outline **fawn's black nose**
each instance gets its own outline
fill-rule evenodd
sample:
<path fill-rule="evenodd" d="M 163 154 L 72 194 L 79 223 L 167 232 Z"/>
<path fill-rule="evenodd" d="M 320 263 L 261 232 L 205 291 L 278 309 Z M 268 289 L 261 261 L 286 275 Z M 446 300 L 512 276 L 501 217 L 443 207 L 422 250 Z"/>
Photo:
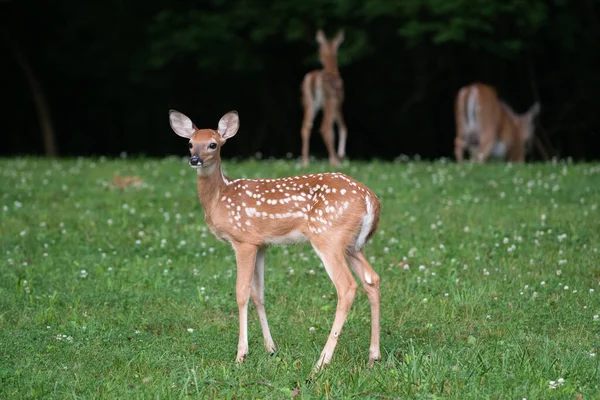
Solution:
<path fill-rule="evenodd" d="M 201 165 L 203 164 L 203 160 L 198 156 L 196 155 L 194 155 L 190 157 L 190 165 L 196 166 L 197 165 Z"/>

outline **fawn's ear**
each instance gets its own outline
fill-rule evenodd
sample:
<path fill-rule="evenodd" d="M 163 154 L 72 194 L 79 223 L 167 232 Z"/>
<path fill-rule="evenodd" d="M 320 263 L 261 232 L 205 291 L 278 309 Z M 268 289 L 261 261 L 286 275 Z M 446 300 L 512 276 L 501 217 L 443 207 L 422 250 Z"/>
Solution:
<path fill-rule="evenodd" d="M 539 102 L 535 102 L 530 108 L 527 112 L 527 113 L 530 117 L 532 120 L 540 113 L 541 109 L 541 105 Z"/>
<path fill-rule="evenodd" d="M 333 43 L 334 47 L 338 48 L 340 44 L 344 41 L 344 30 L 340 30 L 337 34 L 333 40 Z"/>
<path fill-rule="evenodd" d="M 196 128 L 190 118 L 179 112 L 175 110 L 169 110 L 169 118 L 171 127 L 176 134 L 182 137 L 186 138 L 190 138 L 196 130 Z"/>
<path fill-rule="evenodd" d="M 237 111 L 230 111 L 223 116 L 220 120 L 218 124 L 218 132 L 223 139 L 228 139 L 234 136 L 237 132 L 239 128 L 240 123 L 239 122 L 239 117 Z"/>
<path fill-rule="evenodd" d="M 322 29 L 319 29 L 316 34 L 316 41 L 320 44 L 324 44 L 327 40 L 325 35 Z"/>

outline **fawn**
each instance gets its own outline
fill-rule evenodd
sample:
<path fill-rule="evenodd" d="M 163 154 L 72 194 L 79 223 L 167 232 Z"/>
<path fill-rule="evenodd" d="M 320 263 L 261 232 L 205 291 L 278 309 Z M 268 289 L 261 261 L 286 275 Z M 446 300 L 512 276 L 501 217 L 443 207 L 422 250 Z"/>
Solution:
<path fill-rule="evenodd" d="M 474 83 L 461 88 L 456 96 L 455 107 L 456 135 L 455 142 L 455 157 L 458 163 L 463 162 L 463 153 L 466 148 L 473 159 L 477 162 L 485 162 L 490 156 L 512 162 L 524 162 L 526 153 L 531 146 L 535 129 L 534 120 L 540 111 L 540 104 L 535 102 L 528 111 L 521 115 L 516 114 L 508 105 L 499 99 L 495 88 L 489 85 L 481 83 Z"/>
<path fill-rule="evenodd" d="M 333 40 L 328 40 L 322 30 L 317 30 L 316 39 L 319 44 L 319 57 L 324 69 L 311 71 L 306 74 L 301 85 L 302 101 L 304 114 L 301 131 L 302 143 L 302 164 L 306 167 L 309 163 L 309 146 L 311 131 L 316 114 L 322 109 L 323 117 L 320 130 L 328 152 L 330 166 L 338 167 L 340 159 L 344 158 L 347 136 L 347 128 L 343 117 L 342 106 L 344 98 L 344 85 L 338 69 L 337 52 L 340 45 L 344 39 L 344 31 L 339 31 Z M 336 156 L 335 149 L 333 123 L 337 123 L 339 134 L 338 152 Z"/>
<path fill-rule="evenodd" d="M 371 306 L 371 340 L 369 354 L 369 365 L 380 358 L 380 300 L 379 277 L 365 258 L 363 248 L 378 226 L 380 214 L 380 203 L 375 193 L 360 183 L 342 173 L 323 173 L 272 179 L 230 179 L 222 173 L 220 151 L 225 142 L 236 134 L 239 128 L 239 117 L 236 111 L 227 112 L 219 121 L 217 130 L 196 128 L 190 118 L 175 110 L 169 110 L 170 124 L 176 134 L 189 140 L 190 157 L 189 165 L 197 171 L 197 193 L 205 215 L 205 220 L 212 233 L 220 240 L 227 242 L 233 247 L 237 263 L 236 296 L 239 312 L 239 339 L 236 360 L 241 363 L 248 353 L 247 319 L 249 296 L 253 302 L 258 313 L 266 350 L 273 353 L 276 348 L 269 329 L 264 304 L 264 265 L 266 248 L 270 245 L 284 245 L 309 241 L 322 262 L 337 291 L 337 307 L 331 332 L 313 372 L 330 363 L 336 345 L 358 287 L 348 267 L 352 269 L 361 281 Z"/>

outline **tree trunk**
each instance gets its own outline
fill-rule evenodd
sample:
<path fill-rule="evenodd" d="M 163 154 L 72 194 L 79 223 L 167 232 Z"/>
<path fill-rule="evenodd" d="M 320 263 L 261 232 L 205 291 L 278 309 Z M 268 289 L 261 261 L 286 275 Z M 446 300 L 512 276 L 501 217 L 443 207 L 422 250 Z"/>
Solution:
<path fill-rule="evenodd" d="M 36 109 L 44 144 L 44 152 L 47 157 L 56 157 L 58 153 L 53 125 L 48 104 L 45 95 L 41 86 L 34 74 L 30 64 L 26 57 L 15 42 L 8 37 L 5 33 L 4 38 L 12 52 L 14 57 L 21 68 L 29 85 L 31 93 Z"/>

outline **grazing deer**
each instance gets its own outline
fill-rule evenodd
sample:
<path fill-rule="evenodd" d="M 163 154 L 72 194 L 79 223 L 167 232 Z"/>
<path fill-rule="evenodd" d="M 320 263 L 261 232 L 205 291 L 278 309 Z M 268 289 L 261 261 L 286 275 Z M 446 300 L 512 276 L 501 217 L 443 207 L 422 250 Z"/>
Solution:
<path fill-rule="evenodd" d="M 226 114 L 219 121 L 217 130 L 196 128 L 190 118 L 172 109 L 169 114 L 171 128 L 176 134 L 189 140 L 190 166 L 197 170 L 197 193 L 205 214 L 205 220 L 212 233 L 219 239 L 231 244 L 235 253 L 237 265 L 236 295 L 239 311 L 239 340 L 236 360 L 241 363 L 248 353 L 247 314 L 249 295 L 258 313 L 266 350 L 273 353 L 276 349 L 268 325 L 263 301 L 265 253 L 267 246 L 310 242 L 323 264 L 337 291 L 337 308 L 331 332 L 314 370 L 314 372 L 330 362 L 343 326 L 357 290 L 357 284 L 349 269 L 348 264 L 362 282 L 371 306 L 371 341 L 369 355 L 370 364 L 380 358 L 379 338 L 380 332 L 379 313 L 380 305 L 379 277 L 365 258 L 362 248 L 377 229 L 380 213 L 380 204 L 376 195 L 364 185 L 341 173 L 325 173 L 273 179 L 230 179 L 222 174 L 220 150 L 224 143 L 238 132 L 239 118 L 235 110 Z"/>
<path fill-rule="evenodd" d="M 339 31 L 334 39 L 329 41 L 322 30 L 317 30 L 316 39 L 319 44 L 319 57 L 324 69 L 308 72 L 305 76 L 301 86 L 304 115 L 301 131 L 302 143 L 302 166 L 307 166 L 309 162 L 309 143 L 314 120 L 317 113 L 323 109 L 323 117 L 320 130 L 328 152 L 330 164 L 335 167 L 339 166 L 339 160 L 345 156 L 345 149 L 347 137 L 347 128 L 343 117 L 342 108 L 344 94 L 343 81 L 338 70 L 337 51 L 344 38 L 344 31 Z M 337 124 L 339 132 L 338 152 L 336 156 L 333 123 Z"/>
<path fill-rule="evenodd" d="M 534 132 L 534 120 L 540 111 L 540 105 L 537 101 L 528 111 L 521 115 L 516 114 L 508 105 L 499 99 L 495 88 L 489 85 L 481 83 L 473 83 L 460 89 L 456 98 L 455 109 L 456 130 L 455 147 L 455 156 L 458 163 L 463 162 L 463 153 L 466 147 L 471 158 L 480 163 L 484 162 L 491 156 L 513 162 L 524 162 L 526 153 L 532 143 Z"/>

